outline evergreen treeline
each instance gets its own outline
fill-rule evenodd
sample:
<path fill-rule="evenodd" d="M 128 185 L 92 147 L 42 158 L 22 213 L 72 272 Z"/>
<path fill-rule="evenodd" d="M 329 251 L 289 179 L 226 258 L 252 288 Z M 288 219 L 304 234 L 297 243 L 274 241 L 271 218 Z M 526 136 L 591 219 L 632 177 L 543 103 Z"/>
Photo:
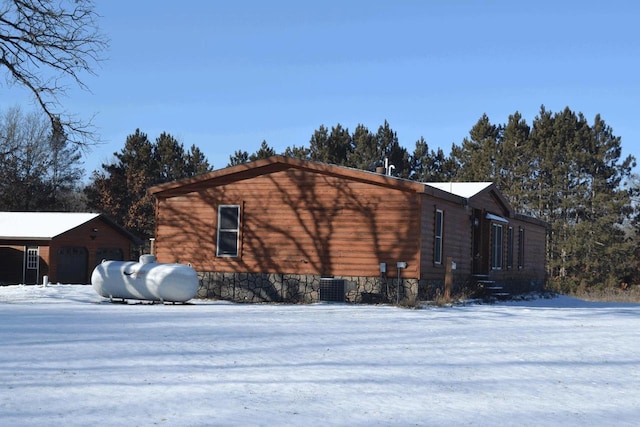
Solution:
<path fill-rule="evenodd" d="M 622 158 L 621 141 L 598 114 L 590 124 L 581 113 L 576 114 L 568 108 L 554 114 L 542 107 L 530 126 L 517 111 L 503 124 L 493 124 L 485 114 L 481 117 L 460 145 L 453 143 L 448 157 L 441 149 L 431 151 L 423 137 L 418 139 L 411 154 L 399 144 L 396 134 L 386 121 L 374 134 L 361 124 L 351 133 L 339 124 L 329 129 L 323 125 L 312 134 L 308 147 L 288 147 L 282 154 L 302 159 L 325 162 L 373 171 L 386 157 L 394 167 L 393 175 L 419 181 L 494 181 L 517 211 L 540 219 L 549 224 L 547 248 L 547 270 L 551 287 L 564 292 L 597 287 L 622 287 L 639 281 L 636 231 L 631 228 L 636 215 L 633 198 L 639 187 L 633 183 L 632 168 L 636 166 L 634 156 Z M 251 155 L 239 150 L 230 159 L 230 165 L 267 157 L 275 152 L 264 140 L 259 151 Z"/>
<path fill-rule="evenodd" d="M 134 134 L 128 136 L 123 149 L 119 153 L 114 153 L 115 159 L 112 163 L 102 164 L 102 171 L 93 171 L 90 184 L 85 188 L 89 208 L 106 214 L 134 233 L 148 238 L 154 236 L 154 199 L 146 193 L 148 188 L 154 185 L 209 172 L 211 167 L 203 153 L 194 145 L 188 150 L 170 134 L 163 133 L 152 143 L 146 134 L 137 129 Z"/>
<path fill-rule="evenodd" d="M 538 218 L 549 224 L 546 261 L 550 286 L 562 292 L 640 284 L 638 271 L 640 223 L 637 206 L 640 199 L 640 179 L 631 173 L 636 163 L 632 156 L 622 157 L 621 140 L 598 114 L 590 123 L 582 114 L 567 109 L 554 113 L 542 108 L 530 125 L 516 112 L 501 124 L 493 124 L 485 114 L 480 118 L 460 144 L 453 144 L 448 155 L 442 149 L 432 150 L 421 136 L 410 152 L 398 142 L 397 135 L 386 121 L 374 132 L 360 124 L 352 132 L 338 124 L 330 129 L 323 125 L 312 133 L 308 146 L 287 147 L 281 154 L 298 158 L 335 164 L 372 171 L 387 158 L 394 167 L 392 175 L 418 181 L 495 181 L 517 211 Z M 23 114 L 18 108 L 0 114 L 0 209 L 11 211 L 67 211 L 90 210 L 103 212 L 140 237 L 152 237 L 154 230 L 154 204 L 146 192 L 150 186 L 207 172 L 212 169 L 202 151 L 194 146 L 187 149 L 170 134 L 162 133 L 153 143 L 140 129 L 128 136 L 123 149 L 99 170 L 94 171 L 88 184 L 82 185 L 81 152 L 61 132 L 54 135 L 47 120 L 38 114 Z M 277 152 L 265 140 L 253 155 L 239 149 L 230 158 L 229 166 L 272 156 Z"/>
<path fill-rule="evenodd" d="M 547 246 L 547 267 L 550 282 L 560 291 L 573 291 L 583 288 L 624 286 L 632 281 L 637 269 L 634 253 L 635 246 L 628 225 L 634 214 L 632 199 L 634 189 L 629 185 L 635 160 L 632 156 L 622 158 L 621 141 L 598 114 L 590 124 L 582 114 L 577 114 L 567 108 L 558 113 L 552 113 L 542 108 L 530 127 L 517 112 L 510 116 L 506 124 L 493 125 L 485 114 L 473 127 L 460 146 L 454 145 L 449 156 L 458 169 L 453 179 L 461 181 L 486 180 L 496 182 L 516 210 L 543 220 L 550 225 Z"/>

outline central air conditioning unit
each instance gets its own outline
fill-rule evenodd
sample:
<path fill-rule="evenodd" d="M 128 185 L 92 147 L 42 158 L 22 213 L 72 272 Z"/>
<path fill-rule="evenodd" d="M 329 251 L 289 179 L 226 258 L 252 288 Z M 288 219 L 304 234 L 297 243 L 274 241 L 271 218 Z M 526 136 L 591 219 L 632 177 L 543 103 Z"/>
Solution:
<path fill-rule="evenodd" d="M 345 294 L 345 280 L 341 279 L 327 278 L 320 278 L 319 297 L 319 301 L 336 302 L 345 302 L 346 297 Z"/>

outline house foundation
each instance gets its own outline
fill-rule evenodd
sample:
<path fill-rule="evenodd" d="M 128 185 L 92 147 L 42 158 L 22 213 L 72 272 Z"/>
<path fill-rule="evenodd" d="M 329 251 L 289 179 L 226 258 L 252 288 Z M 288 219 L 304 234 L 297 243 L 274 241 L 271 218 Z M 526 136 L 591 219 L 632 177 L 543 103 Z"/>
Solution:
<path fill-rule="evenodd" d="M 444 295 L 444 280 L 436 281 L 382 277 L 364 277 L 342 276 L 328 277 L 317 275 L 213 272 L 199 272 L 199 287 L 196 297 L 203 299 L 217 299 L 243 303 L 315 303 L 323 301 L 372 304 L 379 303 L 389 303 L 409 306 L 413 306 L 419 301 L 435 300 Z M 533 280 L 523 284 L 514 279 L 505 281 L 504 288 L 512 294 L 543 290 L 545 283 Z M 456 277 L 453 284 L 453 294 L 467 294 L 470 298 L 473 293 L 466 278 Z"/>
<path fill-rule="evenodd" d="M 441 293 L 445 283 L 413 279 L 403 279 L 379 277 L 360 277 L 344 276 L 326 277 L 318 275 L 274 274 L 207 272 L 198 272 L 200 284 L 196 298 L 209 299 L 218 299 L 236 302 L 251 303 L 314 303 L 324 301 L 373 304 L 378 303 L 394 303 L 411 306 L 422 300 L 432 299 Z M 460 287 L 464 283 L 460 283 L 455 287 Z"/>

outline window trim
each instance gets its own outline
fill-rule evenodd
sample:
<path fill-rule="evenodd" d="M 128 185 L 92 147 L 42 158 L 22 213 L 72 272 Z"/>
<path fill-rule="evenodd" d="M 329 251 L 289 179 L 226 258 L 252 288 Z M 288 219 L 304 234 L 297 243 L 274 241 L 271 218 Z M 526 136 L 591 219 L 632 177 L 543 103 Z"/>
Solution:
<path fill-rule="evenodd" d="M 444 211 L 440 209 L 436 209 L 434 217 L 434 264 L 438 265 L 442 265 L 443 261 L 443 246 L 444 224 Z"/>
<path fill-rule="evenodd" d="M 241 216 L 241 209 L 240 205 L 224 204 L 226 205 L 219 205 L 218 208 L 216 249 L 216 257 L 238 257 L 239 255 L 240 232 Z M 221 228 L 222 210 L 234 208 L 237 213 L 236 228 Z M 235 247 L 235 252 L 225 251 L 221 251 L 221 233 L 235 233 L 236 238 Z"/>
<path fill-rule="evenodd" d="M 29 270 L 38 270 L 39 258 L 39 248 L 37 247 L 35 248 L 27 248 L 26 261 L 26 269 Z"/>

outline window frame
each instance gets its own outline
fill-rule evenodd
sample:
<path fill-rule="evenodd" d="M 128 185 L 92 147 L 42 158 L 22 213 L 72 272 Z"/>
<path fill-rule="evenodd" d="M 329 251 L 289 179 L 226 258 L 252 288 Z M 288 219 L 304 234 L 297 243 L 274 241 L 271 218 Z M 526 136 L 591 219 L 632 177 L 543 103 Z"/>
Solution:
<path fill-rule="evenodd" d="M 218 211 L 216 249 L 216 257 L 239 257 L 240 251 L 239 245 L 240 243 L 241 208 L 239 204 L 227 204 L 218 206 Z M 236 209 L 236 222 L 235 227 L 231 228 L 232 227 L 223 228 L 223 209 Z M 224 248 L 225 240 L 220 238 L 225 234 L 235 234 L 235 251 L 229 251 Z M 223 245 L 220 244 L 222 240 Z"/>
<path fill-rule="evenodd" d="M 444 224 L 444 211 L 440 209 L 436 209 L 434 216 L 434 264 L 439 265 L 443 265 L 443 246 Z"/>
<path fill-rule="evenodd" d="M 29 270 L 38 270 L 39 262 L 39 248 L 35 247 L 37 248 L 27 248 L 26 259 L 26 269 Z"/>

